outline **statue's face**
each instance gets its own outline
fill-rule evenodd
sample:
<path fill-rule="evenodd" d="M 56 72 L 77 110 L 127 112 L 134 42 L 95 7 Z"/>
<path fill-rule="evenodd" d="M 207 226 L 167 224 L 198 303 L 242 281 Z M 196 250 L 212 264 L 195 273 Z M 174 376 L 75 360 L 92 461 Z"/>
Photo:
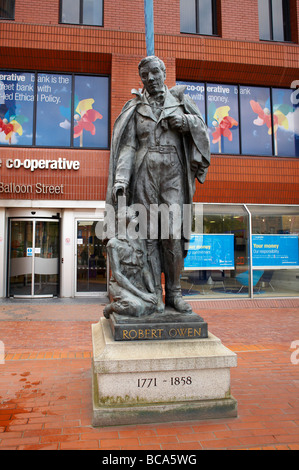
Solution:
<path fill-rule="evenodd" d="M 149 62 L 143 66 L 140 70 L 140 76 L 144 86 L 148 93 L 152 95 L 156 94 L 160 92 L 164 91 L 165 72 L 161 69 L 158 61 L 154 60 Z"/>

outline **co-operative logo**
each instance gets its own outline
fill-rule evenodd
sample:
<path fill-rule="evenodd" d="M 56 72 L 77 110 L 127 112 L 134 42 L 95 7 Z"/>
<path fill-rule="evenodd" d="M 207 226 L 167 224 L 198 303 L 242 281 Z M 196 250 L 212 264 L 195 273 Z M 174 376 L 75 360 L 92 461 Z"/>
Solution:
<path fill-rule="evenodd" d="M 5 362 L 5 349 L 4 344 L 1 340 L 0 343 L 0 365 L 3 365 Z"/>

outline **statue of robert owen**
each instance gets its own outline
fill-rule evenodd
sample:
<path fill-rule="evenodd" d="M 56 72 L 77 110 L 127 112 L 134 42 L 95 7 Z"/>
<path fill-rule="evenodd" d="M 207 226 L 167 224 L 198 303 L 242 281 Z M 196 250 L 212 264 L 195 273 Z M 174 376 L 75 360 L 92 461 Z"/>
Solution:
<path fill-rule="evenodd" d="M 210 146 L 206 125 L 197 107 L 188 95 L 184 94 L 186 86 L 176 86 L 169 90 L 165 84 L 166 73 L 165 64 L 155 55 L 143 59 L 139 65 L 139 73 L 144 87 L 142 91 L 131 90 L 137 96 L 126 103 L 114 126 L 111 147 L 109 175 L 106 204 L 114 207 L 117 213 L 119 196 L 125 196 L 127 206 L 143 205 L 148 216 L 142 231 L 146 234 L 145 245 L 157 300 L 155 313 L 163 313 L 166 305 L 183 314 L 192 313 L 191 307 L 182 299 L 180 279 L 186 253 L 186 244 L 191 228 L 183 230 L 183 210 L 186 205 L 191 208 L 195 187 L 195 179 L 204 184 L 210 161 Z M 177 237 L 174 226 L 178 221 L 169 210 L 168 222 L 169 237 L 165 238 L 161 237 L 161 226 L 151 226 L 150 210 L 163 205 L 168 208 L 175 205 L 179 210 L 181 236 Z M 165 307 L 162 297 L 161 272 L 165 277 Z M 159 233 L 157 237 L 150 236 L 155 231 Z M 127 315 L 125 308 L 123 314 Z"/>

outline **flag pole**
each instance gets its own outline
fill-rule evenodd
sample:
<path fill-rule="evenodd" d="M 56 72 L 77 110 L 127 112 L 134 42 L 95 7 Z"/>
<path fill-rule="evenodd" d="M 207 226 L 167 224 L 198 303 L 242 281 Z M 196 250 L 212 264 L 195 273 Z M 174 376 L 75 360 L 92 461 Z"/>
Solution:
<path fill-rule="evenodd" d="M 144 7 L 145 25 L 146 47 L 147 52 L 147 56 L 150 56 L 155 55 L 154 34 L 154 15 L 153 0 L 144 0 Z"/>

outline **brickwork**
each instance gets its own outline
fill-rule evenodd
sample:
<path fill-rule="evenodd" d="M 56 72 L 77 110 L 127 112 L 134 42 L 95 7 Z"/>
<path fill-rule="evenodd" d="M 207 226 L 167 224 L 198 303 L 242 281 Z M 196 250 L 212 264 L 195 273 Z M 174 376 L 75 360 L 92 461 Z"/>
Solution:
<path fill-rule="evenodd" d="M 42 2 L 39 0 L 27 0 L 23 1 L 15 1 L 15 21 L 23 23 L 50 24 L 58 24 L 59 20 L 59 0 L 47 0 L 46 2 Z"/>
<path fill-rule="evenodd" d="M 233 0 L 222 1 L 221 4 L 222 28 L 222 38 L 234 40 L 259 41 L 259 26 L 257 18 L 258 18 L 258 0 L 244 0 L 241 5 Z"/>
<path fill-rule="evenodd" d="M 6 303 L 0 306 L 1 339 L 5 345 L 5 364 L 0 365 L 1 376 L 0 391 L 0 450 L 50 450 L 85 449 L 116 450 L 171 451 L 229 449 L 299 450 L 298 352 L 291 346 L 299 337 L 298 320 L 298 299 L 283 300 L 194 302 L 194 308 L 209 322 L 209 330 L 222 340 L 223 344 L 235 352 L 238 357 L 238 367 L 231 372 L 231 390 L 238 403 L 238 418 L 202 421 L 186 420 L 185 422 L 92 428 L 91 358 L 91 324 L 98 321 L 102 310 L 97 301 L 93 303 L 35 305 L 31 303 L 12 305 Z"/>
<path fill-rule="evenodd" d="M 96 74 L 109 74 L 111 78 L 111 111 L 110 130 L 125 101 L 131 98 L 131 89 L 141 87 L 137 69 L 138 62 L 146 53 L 144 31 L 143 0 L 134 0 L 128 4 L 125 0 L 104 1 L 104 27 L 76 26 L 59 24 L 59 0 L 44 2 L 40 0 L 16 0 L 15 21 L 0 21 L 1 51 L 0 68 L 4 70 L 45 71 Z M 231 0 L 217 0 L 219 37 L 180 34 L 180 0 L 154 0 L 156 53 L 165 61 L 167 68 L 167 86 L 173 86 L 176 79 L 185 80 L 282 87 L 289 87 L 293 81 L 298 79 L 299 50 L 298 45 L 299 0 L 290 0 L 292 43 L 275 43 L 267 41 L 259 41 L 258 0 L 243 0 L 237 4 Z M 205 185 L 197 188 L 196 199 L 208 202 L 242 202 L 299 204 L 299 159 L 250 157 L 245 156 L 213 156 L 211 168 Z M 1 157 L 4 162 L 13 154 L 19 158 L 43 158 L 56 159 L 62 157 L 81 160 L 80 176 L 73 174 L 68 177 L 67 191 L 59 198 L 91 200 L 105 199 L 109 155 L 108 151 L 85 151 L 29 148 L 19 149 L 1 148 Z M 4 183 L 13 177 L 15 182 L 28 181 L 22 170 L 6 172 L 2 168 L 1 173 Z M 36 172 L 32 180 L 39 178 L 45 178 Z M 9 195 L 5 199 L 15 197 L 21 199 L 22 195 L 13 196 Z"/>

